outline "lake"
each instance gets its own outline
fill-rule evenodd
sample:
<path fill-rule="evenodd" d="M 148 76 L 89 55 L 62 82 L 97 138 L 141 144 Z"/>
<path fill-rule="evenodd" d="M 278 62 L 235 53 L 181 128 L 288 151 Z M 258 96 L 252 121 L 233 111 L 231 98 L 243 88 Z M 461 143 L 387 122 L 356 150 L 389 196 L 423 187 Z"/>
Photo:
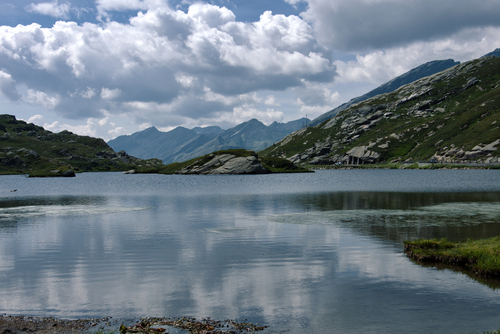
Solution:
<path fill-rule="evenodd" d="M 494 280 L 475 280 L 463 273 L 450 269 L 420 266 L 407 259 L 403 251 L 403 240 L 446 237 L 451 240 L 500 236 L 500 170 L 325 170 L 309 174 L 284 174 L 237 176 L 124 175 L 120 173 L 83 173 L 74 178 L 27 178 L 20 176 L 0 176 L 0 313 L 77 318 L 110 316 L 123 319 L 146 316 L 173 317 L 190 316 L 245 320 L 269 326 L 267 333 L 466 333 L 500 329 L 500 284 Z"/>

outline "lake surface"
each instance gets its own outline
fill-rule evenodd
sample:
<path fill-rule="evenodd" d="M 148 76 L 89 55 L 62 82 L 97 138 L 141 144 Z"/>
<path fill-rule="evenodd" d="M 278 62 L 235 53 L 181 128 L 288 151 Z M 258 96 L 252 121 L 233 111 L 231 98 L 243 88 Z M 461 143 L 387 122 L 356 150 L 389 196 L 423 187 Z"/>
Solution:
<path fill-rule="evenodd" d="M 187 316 L 245 320 L 269 326 L 268 333 L 473 333 L 500 328 L 500 293 L 498 281 L 477 281 L 458 271 L 419 266 L 407 259 L 403 252 L 403 241 L 408 239 L 442 237 L 457 240 L 500 236 L 500 170 L 329 170 L 308 174 L 287 174 L 242 176 L 197 176 L 123 175 L 119 173 L 83 173 L 74 178 L 32 179 L 16 176 L 0 176 L 0 313 L 78 318 L 111 316 L 118 318 L 149 316 L 172 317 Z"/>

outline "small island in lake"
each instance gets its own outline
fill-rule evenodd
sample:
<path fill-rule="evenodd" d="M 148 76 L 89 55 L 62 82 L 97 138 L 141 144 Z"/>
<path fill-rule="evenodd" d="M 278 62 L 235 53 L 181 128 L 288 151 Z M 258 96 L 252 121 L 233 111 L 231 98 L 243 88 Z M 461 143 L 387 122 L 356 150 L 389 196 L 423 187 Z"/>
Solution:
<path fill-rule="evenodd" d="M 281 158 L 260 157 L 253 151 L 242 149 L 235 149 L 231 150 L 224 150 L 211 153 L 198 158 L 192 159 L 184 162 L 169 164 L 157 172 L 164 174 L 192 174 L 196 175 L 245 174 L 293 173 L 309 172 L 309 170 L 297 166 L 288 160 Z"/>

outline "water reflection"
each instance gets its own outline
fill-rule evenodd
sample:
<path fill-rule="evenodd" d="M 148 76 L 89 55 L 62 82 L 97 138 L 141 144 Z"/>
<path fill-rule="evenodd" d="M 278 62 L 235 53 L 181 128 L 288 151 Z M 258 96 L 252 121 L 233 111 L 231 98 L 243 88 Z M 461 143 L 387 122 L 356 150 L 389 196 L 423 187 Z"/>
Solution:
<path fill-rule="evenodd" d="M 410 333 L 474 332 L 498 328 L 499 292 L 477 283 L 464 275 L 419 266 L 407 260 L 402 251 L 402 240 L 417 237 L 436 237 L 499 236 L 500 192 L 433 193 L 379 192 L 320 192 L 271 189 L 277 184 L 303 183 L 292 176 L 261 177 L 260 192 L 254 184 L 248 194 L 233 188 L 249 182 L 250 178 L 221 178 L 228 191 L 212 190 L 217 178 L 158 178 L 150 176 L 132 179 L 140 189 L 134 193 L 127 182 L 119 192 L 119 183 L 110 174 L 110 180 L 90 179 L 70 191 L 64 188 L 62 195 L 22 195 L 18 195 L 0 200 L 0 310 L 12 314 L 27 314 L 75 317 L 110 315 L 116 317 L 145 316 L 185 316 L 244 319 L 269 325 L 273 331 L 359 333 L 363 332 Z M 175 186 L 165 180 L 174 180 Z"/>

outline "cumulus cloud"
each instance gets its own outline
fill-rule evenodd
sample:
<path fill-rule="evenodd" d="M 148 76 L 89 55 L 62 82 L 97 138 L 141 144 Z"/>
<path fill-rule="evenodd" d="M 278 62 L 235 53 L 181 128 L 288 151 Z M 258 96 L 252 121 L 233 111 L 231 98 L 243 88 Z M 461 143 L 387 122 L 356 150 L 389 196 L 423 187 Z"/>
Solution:
<path fill-rule="evenodd" d="M 45 120 L 43 116 L 43 115 L 38 114 L 33 116 L 28 119 L 28 123 L 31 123 L 39 125 L 44 125 L 42 124 L 46 121 Z"/>
<path fill-rule="evenodd" d="M 71 7 L 69 3 L 65 3 L 59 4 L 57 0 L 50 2 L 45 2 L 36 4 L 32 3 L 25 8 L 28 12 L 32 12 L 57 18 L 65 19 L 69 18 L 69 14 Z"/>
<path fill-rule="evenodd" d="M 259 21 L 246 23 L 235 21 L 235 14 L 226 8 L 200 3 L 192 4 L 186 12 L 170 8 L 162 0 L 99 0 L 96 5 L 104 11 L 139 9 L 145 10 L 130 19 L 130 23 L 107 22 L 100 25 L 58 21 L 49 29 L 36 24 L 14 27 L 0 26 L 0 68 L 4 68 L 2 93 L 15 100 L 15 84 L 28 87 L 27 101 L 58 113 L 64 117 L 76 119 L 99 118 L 105 117 L 101 110 L 106 109 L 112 114 L 126 113 L 137 116 L 138 121 L 150 114 L 153 119 L 163 119 L 163 125 L 167 127 L 166 121 L 208 118 L 218 113 L 233 113 L 235 109 L 249 103 L 258 104 L 254 93 L 262 89 L 282 91 L 292 87 L 303 86 L 305 82 L 329 82 L 335 75 L 335 68 L 328 51 L 316 40 L 312 27 L 298 16 L 274 15 L 270 12 L 263 12 Z M 269 113 L 280 119 L 281 114 Z"/>
<path fill-rule="evenodd" d="M 430 41 L 443 38 L 458 31 L 474 28 L 492 26 L 499 27 L 500 5 L 497 0 L 483 0 L 479 1 L 459 0 L 418 0 L 414 1 L 398 0 L 304 0 L 309 6 L 302 16 L 313 25 L 319 39 L 334 49 L 349 52 L 361 52 L 372 51 L 376 49 L 391 48 L 419 41 Z M 298 1 L 287 0 L 292 3 Z"/>

